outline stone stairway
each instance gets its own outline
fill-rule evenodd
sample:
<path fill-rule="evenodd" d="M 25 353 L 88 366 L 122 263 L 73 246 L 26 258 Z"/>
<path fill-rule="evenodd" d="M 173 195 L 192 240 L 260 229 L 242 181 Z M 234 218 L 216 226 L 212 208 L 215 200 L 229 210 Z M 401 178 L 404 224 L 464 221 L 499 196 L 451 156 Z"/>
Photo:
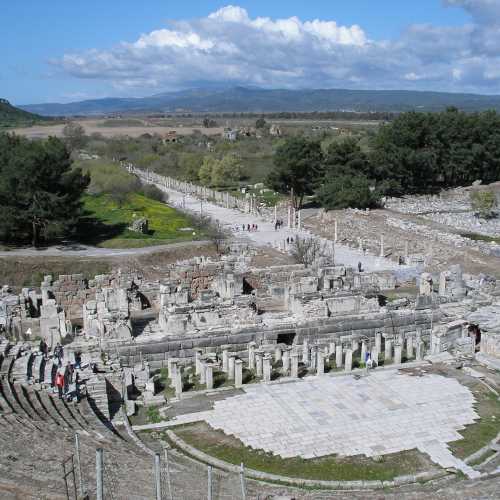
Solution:
<path fill-rule="evenodd" d="M 106 386 L 106 378 L 102 375 L 95 375 L 86 381 L 87 392 L 91 405 L 93 405 L 94 411 L 103 418 L 109 420 L 110 418 L 109 404 Z"/>

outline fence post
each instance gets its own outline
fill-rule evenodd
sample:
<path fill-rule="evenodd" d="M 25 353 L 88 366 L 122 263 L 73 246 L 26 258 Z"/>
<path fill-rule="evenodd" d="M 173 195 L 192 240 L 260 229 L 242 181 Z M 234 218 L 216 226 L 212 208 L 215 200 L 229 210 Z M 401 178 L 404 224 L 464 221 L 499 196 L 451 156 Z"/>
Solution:
<path fill-rule="evenodd" d="M 103 449 L 99 447 L 96 451 L 96 500 L 104 500 L 104 491 L 103 470 L 104 466 L 103 457 Z"/>
<path fill-rule="evenodd" d="M 208 494 L 207 496 L 208 500 L 212 500 L 212 489 L 213 491 L 212 482 L 212 466 L 208 465 L 207 467 L 208 477 Z"/>
<path fill-rule="evenodd" d="M 75 452 L 78 471 L 79 483 L 80 494 L 83 498 L 85 495 L 84 481 L 82 473 L 81 461 L 80 450 L 80 444 L 79 437 L 78 433 L 75 433 Z"/>
<path fill-rule="evenodd" d="M 64 460 L 62 463 L 64 481 L 65 483 L 66 497 L 68 500 L 70 499 L 69 490 L 67 479 L 66 464 L 66 463 Z"/>
<path fill-rule="evenodd" d="M 244 474 L 244 465 L 245 464 L 241 463 L 240 470 L 240 480 L 241 486 L 242 500 L 246 500 L 246 492 Z"/>
<path fill-rule="evenodd" d="M 169 494 L 170 500 L 173 500 L 173 495 L 171 483 L 170 472 L 169 463 L 168 450 L 166 447 L 164 450 L 166 469 L 167 481 L 167 485 L 169 490 Z"/>
<path fill-rule="evenodd" d="M 77 488 L 76 480 L 75 469 L 74 458 L 72 454 L 71 458 L 72 470 L 73 482 L 74 490 L 75 500 L 78 499 Z"/>
<path fill-rule="evenodd" d="M 157 452 L 154 457 L 154 470 L 155 474 L 156 494 L 156 500 L 162 500 L 161 483 L 161 477 L 160 460 L 160 456 Z"/>

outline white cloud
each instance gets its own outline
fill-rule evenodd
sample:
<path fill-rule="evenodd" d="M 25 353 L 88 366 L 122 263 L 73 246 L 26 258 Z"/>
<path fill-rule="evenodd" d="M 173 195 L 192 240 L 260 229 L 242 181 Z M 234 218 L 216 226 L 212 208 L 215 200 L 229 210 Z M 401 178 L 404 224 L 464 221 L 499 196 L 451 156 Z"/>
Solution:
<path fill-rule="evenodd" d="M 246 10 L 238 6 L 228 5 L 204 18 L 170 23 L 167 27 L 143 34 L 135 41 L 124 43 L 107 50 L 95 49 L 85 53 L 65 55 L 54 63 L 75 77 L 108 80 L 120 91 L 170 89 L 195 85 L 203 82 L 257 85 L 267 87 L 306 87 L 409 88 L 500 92 L 500 0 L 443 0 L 445 5 L 462 7 L 471 14 L 472 23 L 458 27 L 444 27 L 429 25 L 411 25 L 395 40 L 372 40 L 359 25 L 343 26 L 332 20 L 303 21 L 297 17 L 278 19 L 263 17 L 251 18 Z"/>

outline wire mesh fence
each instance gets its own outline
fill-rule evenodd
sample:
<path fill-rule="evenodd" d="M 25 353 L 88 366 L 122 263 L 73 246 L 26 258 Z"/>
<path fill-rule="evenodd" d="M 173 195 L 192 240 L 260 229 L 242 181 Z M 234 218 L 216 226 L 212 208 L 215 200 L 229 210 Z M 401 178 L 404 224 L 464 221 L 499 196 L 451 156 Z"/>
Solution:
<path fill-rule="evenodd" d="M 179 461 L 178 457 L 172 458 L 172 451 L 165 448 L 161 454 L 146 456 L 142 455 L 141 460 L 134 461 L 132 457 L 115 449 L 81 450 L 77 444 L 72 461 L 68 462 L 69 481 L 70 499 L 76 498 L 72 491 L 78 491 L 78 498 L 87 498 L 101 500 L 117 500 L 125 498 L 167 500 L 248 500 L 244 468 L 240 468 L 239 472 L 229 472 L 188 461 Z"/>

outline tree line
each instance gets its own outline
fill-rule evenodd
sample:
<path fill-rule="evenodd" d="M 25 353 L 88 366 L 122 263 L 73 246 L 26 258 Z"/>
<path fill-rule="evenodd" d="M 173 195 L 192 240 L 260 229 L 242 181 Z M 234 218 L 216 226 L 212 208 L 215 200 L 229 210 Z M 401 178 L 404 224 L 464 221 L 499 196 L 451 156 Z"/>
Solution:
<path fill-rule="evenodd" d="M 409 194 L 431 194 L 447 188 L 468 185 L 479 179 L 485 184 L 500 180 L 500 116 L 494 111 L 469 114 L 451 108 L 444 112 L 438 113 L 407 112 L 401 114 L 390 123 L 382 125 L 372 139 L 368 150 L 363 150 L 357 141 L 350 138 L 331 144 L 323 150 L 320 142 L 299 137 L 287 139 L 276 151 L 274 157 L 274 168 L 268 178 L 269 185 L 281 193 L 292 194 L 294 205 L 301 206 L 305 196 L 316 195 L 317 200 L 324 208 L 333 209 L 350 207 L 365 208 L 376 206 L 383 195 L 398 196 Z"/>

